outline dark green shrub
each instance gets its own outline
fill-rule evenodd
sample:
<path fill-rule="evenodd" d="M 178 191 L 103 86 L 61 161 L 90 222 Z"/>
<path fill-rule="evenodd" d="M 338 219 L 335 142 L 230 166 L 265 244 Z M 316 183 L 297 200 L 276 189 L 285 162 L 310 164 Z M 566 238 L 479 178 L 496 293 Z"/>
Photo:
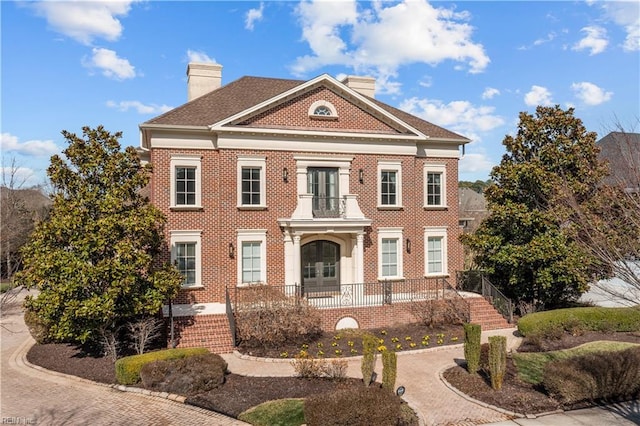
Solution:
<path fill-rule="evenodd" d="M 275 348 L 285 343 L 303 343 L 314 339 L 322 333 L 320 315 L 316 308 L 307 304 L 302 298 L 285 296 L 278 289 L 265 285 L 256 285 L 241 289 L 235 314 L 238 336 L 242 346 L 249 348 Z"/>
<path fill-rule="evenodd" d="M 392 351 L 384 351 L 382 354 L 382 362 L 383 366 L 382 379 L 382 388 L 393 392 L 394 390 L 397 374 L 397 354 Z"/>
<path fill-rule="evenodd" d="M 492 388 L 496 390 L 501 390 L 506 370 L 507 341 L 505 336 L 491 336 L 488 338 L 489 342 L 489 370 Z"/>
<path fill-rule="evenodd" d="M 558 335 L 560 336 L 565 332 L 605 331 L 620 332 L 636 331 L 640 330 L 640 309 L 636 308 L 581 307 L 539 312 L 526 315 L 518 321 L 518 330 L 523 336 L 528 337 L 532 335 L 547 338 Z"/>
<path fill-rule="evenodd" d="M 304 415 L 308 426 L 346 426 L 398 425 L 401 417 L 400 408 L 403 401 L 394 394 L 376 386 L 358 388 L 354 390 L 340 390 L 331 393 L 315 395 L 306 399 L 304 405 Z"/>
<path fill-rule="evenodd" d="M 140 371 L 143 366 L 148 363 L 160 360 L 166 360 L 183 358 L 196 355 L 209 353 L 208 349 L 204 348 L 177 348 L 150 352 L 140 355 L 135 355 L 121 358 L 115 362 L 116 378 L 119 384 L 130 385 L 140 382 Z"/>
<path fill-rule="evenodd" d="M 26 309 L 24 313 L 24 320 L 30 334 L 36 342 L 36 343 L 41 344 L 49 343 L 51 340 L 49 337 L 49 328 L 41 318 L 36 313 L 29 309 Z"/>
<path fill-rule="evenodd" d="M 473 374 L 477 372 L 479 368 L 481 340 L 481 328 L 480 324 L 466 323 L 463 325 L 465 338 L 464 341 L 464 354 L 467 365 L 467 369 L 470 374 Z"/>
<path fill-rule="evenodd" d="M 372 376 L 374 372 L 376 359 L 377 355 L 377 341 L 376 337 L 367 333 L 362 336 L 363 344 L 363 356 L 361 362 L 361 369 L 363 380 L 365 386 L 369 386 L 372 381 Z"/>
<path fill-rule="evenodd" d="M 141 368 L 140 375 L 144 387 L 151 390 L 178 394 L 187 396 L 209 391 L 221 385 L 224 381 L 227 365 L 226 361 L 217 354 L 208 353 L 190 356 L 185 358 L 166 360 L 160 360 L 146 364 Z"/>
<path fill-rule="evenodd" d="M 557 398 L 566 404 L 573 404 L 578 402 L 631 397 L 636 398 L 640 396 L 640 348 L 634 347 L 622 351 L 601 353 L 595 353 L 563 360 L 552 361 L 545 366 L 543 378 L 543 385 L 549 394 Z"/>

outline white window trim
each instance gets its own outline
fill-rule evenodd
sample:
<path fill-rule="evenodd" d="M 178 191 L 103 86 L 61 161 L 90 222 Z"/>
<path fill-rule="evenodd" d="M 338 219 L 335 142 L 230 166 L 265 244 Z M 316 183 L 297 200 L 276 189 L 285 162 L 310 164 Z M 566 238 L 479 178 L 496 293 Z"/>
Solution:
<path fill-rule="evenodd" d="M 242 282 L 242 244 L 245 242 L 260 242 L 260 254 L 261 258 L 260 273 L 260 281 L 262 284 L 266 284 L 266 272 L 267 264 L 266 260 L 267 250 L 266 246 L 267 244 L 267 237 L 266 239 L 267 229 L 257 229 L 255 230 L 237 230 L 236 254 L 237 264 L 237 284 L 239 287 L 252 285 L 251 284 Z"/>
<path fill-rule="evenodd" d="M 425 276 L 449 276 L 448 265 L 448 258 L 447 227 L 424 227 L 424 270 Z M 428 237 L 442 237 L 442 272 L 436 273 L 428 273 Z"/>
<path fill-rule="evenodd" d="M 257 209 L 264 209 L 267 207 L 266 200 L 266 157 L 262 156 L 258 157 L 243 156 L 239 156 L 237 160 L 237 208 L 246 210 Z M 242 169 L 245 168 L 260 168 L 260 204 L 242 204 Z"/>
<path fill-rule="evenodd" d="M 176 257 L 176 243 L 194 243 L 196 246 L 196 283 L 193 285 L 182 285 L 182 288 L 188 289 L 197 288 L 203 288 L 202 277 L 202 269 L 201 246 L 201 237 L 202 231 L 198 230 L 170 230 L 171 252 L 171 263 L 174 264 Z"/>
<path fill-rule="evenodd" d="M 309 116 L 315 119 L 334 119 L 334 120 L 338 118 L 337 110 L 333 104 L 325 100 L 318 100 L 311 104 L 308 111 Z M 319 115 L 314 114 L 315 110 L 321 106 L 327 107 L 331 111 L 331 115 L 327 116 Z"/>
<path fill-rule="evenodd" d="M 404 279 L 403 270 L 403 256 L 404 248 L 403 227 L 394 227 L 392 228 L 378 228 L 378 280 L 395 280 Z M 398 257 L 397 274 L 396 276 L 383 276 L 382 271 L 382 239 L 397 239 L 397 253 Z"/>
<path fill-rule="evenodd" d="M 398 209 L 402 208 L 402 165 L 401 161 L 378 161 L 377 176 L 377 209 Z M 382 177 L 381 175 L 383 171 L 392 171 L 396 172 L 396 204 L 382 204 Z"/>
<path fill-rule="evenodd" d="M 423 175 L 424 183 L 424 209 L 444 209 L 448 208 L 447 204 L 446 195 L 447 191 L 446 172 L 446 165 L 442 164 L 433 164 L 429 163 L 424 165 L 424 171 Z M 441 173 L 441 204 L 437 205 L 428 205 L 428 173 Z"/>
<path fill-rule="evenodd" d="M 201 174 L 201 161 L 202 157 L 199 155 L 172 155 L 170 162 L 170 183 L 171 187 L 170 196 L 170 208 L 175 209 L 197 209 L 202 208 L 201 201 L 201 181 L 202 183 Z M 196 203 L 193 205 L 176 205 L 176 167 L 195 167 L 196 191 Z"/>

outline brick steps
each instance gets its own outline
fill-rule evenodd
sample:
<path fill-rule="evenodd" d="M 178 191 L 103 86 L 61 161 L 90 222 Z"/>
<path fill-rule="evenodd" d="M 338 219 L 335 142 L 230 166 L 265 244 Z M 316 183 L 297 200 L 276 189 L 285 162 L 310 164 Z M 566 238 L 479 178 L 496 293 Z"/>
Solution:
<path fill-rule="evenodd" d="M 483 331 L 501 329 L 514 327 L 483 297 L 475 297 L 466 299 L 470 307 L 470 321 L 473 323 L 480 324 Z"/>

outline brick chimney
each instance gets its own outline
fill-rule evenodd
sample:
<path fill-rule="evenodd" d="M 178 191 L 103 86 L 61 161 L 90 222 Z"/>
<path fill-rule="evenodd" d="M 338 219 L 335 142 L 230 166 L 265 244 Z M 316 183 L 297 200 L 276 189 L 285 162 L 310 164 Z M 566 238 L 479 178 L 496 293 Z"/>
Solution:
<path fill-rule="evenodd" d="M 359 76 L 348 76 L 341 82 L 348 87 L 366 96 L 373 98 L 375 97 L 375 78 L 371 77 Z"/>
<path fill-rule="evenodd" d="M 190 101 L 219 88 L 221 84 L 222 65 L 211 63 L 206 63 L 192 62 L 188 64 L 187 71 L 188 101 Z"/>

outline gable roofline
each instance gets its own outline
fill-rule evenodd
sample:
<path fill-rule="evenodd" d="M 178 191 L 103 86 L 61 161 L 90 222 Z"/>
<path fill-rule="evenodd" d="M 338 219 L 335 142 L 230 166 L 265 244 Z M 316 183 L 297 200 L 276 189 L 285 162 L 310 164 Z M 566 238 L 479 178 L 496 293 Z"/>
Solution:
<path fill-rule="evenodd" d="M 415 135 L 412 138 L 424 139 L 428 139 L 427 135 L 375 104 L 368 98 L 325 73 L 316 77 L 262 102 L 235 114 L 209 126 L 212 131 L 226 131 L 231 130 L 227 127 L 222 127 L 237 121 L 254 115 L 267 109 L 272 106 L 290 98 L 297 96 L 323 83 L 327 83 L 333 87 L 329 88 L 356 99 L 359 103 L 364 105 L 375 112 L 406 131 Z M 405 138 L 410 135 L 403 135 Z"/>

